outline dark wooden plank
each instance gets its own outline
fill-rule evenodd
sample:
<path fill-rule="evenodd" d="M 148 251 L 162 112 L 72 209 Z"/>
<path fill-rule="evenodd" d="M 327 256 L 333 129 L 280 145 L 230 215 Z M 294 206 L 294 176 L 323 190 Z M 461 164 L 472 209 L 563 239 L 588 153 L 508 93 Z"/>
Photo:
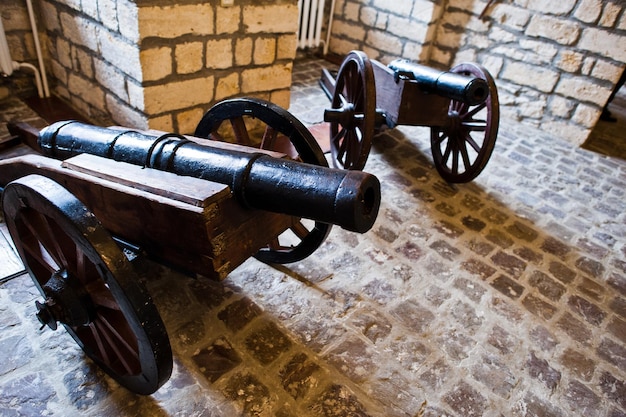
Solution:
<path fill-rule="evenodd" d="M 180 176 L 167 172 L 151 169 L 145 169 L 139 166 L 87 154 L 83 154 L 70 158 L 62 163 L 62 167 L 141 190 L 196 206 L 197 207 L 206 207 L 212 202 L 217 200 L 230 193 L 228 186 L 197 178 Z"/>

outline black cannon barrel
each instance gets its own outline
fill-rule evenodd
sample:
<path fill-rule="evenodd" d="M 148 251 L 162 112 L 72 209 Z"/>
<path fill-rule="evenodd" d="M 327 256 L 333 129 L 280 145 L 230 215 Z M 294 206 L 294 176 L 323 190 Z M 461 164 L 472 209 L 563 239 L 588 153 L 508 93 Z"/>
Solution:
<path fill-rule="evenodd" d="M 104 128 L 73 121 L 64 121 L 50 125 L 40 132 L 38 142 L 43 153 L 52 157 L 63 159 L 82 153 L 86 153 L 186 176 L 190 176 L 228 185 L 235 196 L 244 206 L 305 218 L 336 225 L 351 231 L 363 233 L 371 228 L 377 216 L 380 202 L 380 183 L 376 177 L 368 173 L 335 169 L 302 163 L 284 158 L 276 158 L 261 152 L 247 152 L 203 145 L 176 134 L 166 134 L 158 136 L 150 132 Z"/>
<path fill-rule="evenodd" d="M 443 96 L 454 100 L 461 101 L 470 105 L 476 105 L 485 101 L 489 94 L 489 87 L 486 81 L 480 78 L 473 77 L 451 72 L 441 71 L 403 59 L 399 59 L 391 62 L 388 67 L 395 71 L 397 75 L 403 75 L 415 80 L 423 91 Z"/>

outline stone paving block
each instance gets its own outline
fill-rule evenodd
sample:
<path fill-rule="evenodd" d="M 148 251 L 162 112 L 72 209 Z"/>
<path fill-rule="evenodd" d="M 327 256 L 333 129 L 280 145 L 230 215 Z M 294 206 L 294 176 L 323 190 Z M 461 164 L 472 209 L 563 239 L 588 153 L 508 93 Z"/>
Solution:
<path fill-rule="evenodd" d="M 626 372 L 626 232 L 623 202 L 626 166 L 622 160 L 602 157 L 503 118 L 496 150 L 484 172 L 470 184 L 446 185 L 432 166 L 429 131 L 419 127 L 396 127 L 377 135 L 365 169 L 381 178 L 383 198 L 379 217 L 372 231 L 360 236 L 335 228 L 316 252 L 303 261 L 287 265 L 265 265 L 251 258 L 221 282 L 187 278 L 149 261 L 139 264 L 169 333 L 174 353 L 173 377 L 153 396 L 141 397 L 125 391 L 90 362 L 66 333 L 46 330 L 39 333 L 33 305 L 39 295 L 27 276 L 0 284 L 0 342 L 11 361 L 0 361 L 0 414 L 19 412 L 32 416 L 62 409 L 64 415 L 172 415 L 313 417 L 322 416 L 411 416 L 568 417 L 574 415 L 624 417 Z M 329 101 L 316 85 L 323 62 L 310 59 L 295 66 L 292 110 L 307 123 L 319 123 Z"/>
<path fill-rule="evenodd" d="M 303 398 L 313 389 L 318 385 L 319 379 L 315 375 L 321 368 L 308 357 L 306 353 L 301 352 L 292 356 L 288 362 L 282 367 L 279 373 L 282 381 L 282 385 L 286 392 L 295 399 Z"/>
<path fill-rule="evenodd" d="M 209 346 L 200 350 L 192 356 L 193 361 L 200 371 L 210 382 L 214 382 L 226 373 L 238 366 L 242 361 L 240 356 L 227 339 L 222 337 L 218 339 Z"/>
<path fill-rule="evenodd" d="M 281 355 L 290 349 L 292 344 L 289 338 L 273 322 L 269 322 L 261 327 L 251 331 L 247 336 L 245 340 L 245 344 L 249 353 L 263 365 L 267 365 L 273 362 Z"/>

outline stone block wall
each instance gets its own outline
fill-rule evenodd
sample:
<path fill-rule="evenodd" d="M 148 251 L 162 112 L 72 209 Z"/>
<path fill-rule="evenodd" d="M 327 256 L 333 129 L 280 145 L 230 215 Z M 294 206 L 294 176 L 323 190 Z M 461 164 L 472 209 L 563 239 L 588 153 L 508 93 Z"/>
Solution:
<path fill-rule="evenodd" d="M 289 105 L 292 63 L 296 49 L 297 9 L 296 0 L 283 0 L 260 4 L 251 0 L 237 0 L 232 7 L 221 7 L 221 1 L 185 1 L 178 4 L 162 1 L 101 0 L 97 2 L 74 0 L 41 0 L 41 13 L 47 30 L 52 72 L 56 83 L 54 93 L 70 102 L 73 106 L 96 122 L 110 120 L 121 125 L 187 133 L 192 132 L 205 111 L 218 100 L 244 95 L 264 98 L 284 107 Z"/>
<path fill-rule="evenodd" d="M 0 15 L 9 47 L 12 60 L 18 62 L 24 62 L 33 65 L 39 69 L 38 65 L 32 32 L 27 11 L 26 3 L 22 0 L 2 0 L 2 4 L 0 8 Z M 14 71 L 10 77 L 0 77 L 0 100 L 14 94 L 21 96 L 29 96 L 36 95 L 37 91 L 34 77 L 32 72 L 27 70 Z"/>
<path fill-rule="evenodd" d="M 337 0 L 329 51 L 342 54 L 352 49 L 362 49 L 372 58 L 385 63 L 399 57 L 415 60 L 437 68 L 447 69 L 462 61 L 478 62 L 486 67 L 497 81 L 502 114 L 551 133 L 577 144 L 582 144 L 598 121 L 601 110 L 626 63 L 626 6 L 622 1 L 580 0 L 515 0 L 494 3 L 487 8 L 487 0 L 414 0 L 399 2 L 389 2 L 382 0 Z M 479 17 L 484 10 L 484 19 Z"/>
<path fill-rule="evenodd" d="M 440 1 L 424 0 L 391 1 L 383 0 L 337 0 L 329 46 L 330 52 L 343 55 L 354 49 L 362 50 L 371 58 L 386 63 L 396 58 L 403 58 L 425 62 L 429 62 L 431 48 L 436 35 L 443 9 Z"/>

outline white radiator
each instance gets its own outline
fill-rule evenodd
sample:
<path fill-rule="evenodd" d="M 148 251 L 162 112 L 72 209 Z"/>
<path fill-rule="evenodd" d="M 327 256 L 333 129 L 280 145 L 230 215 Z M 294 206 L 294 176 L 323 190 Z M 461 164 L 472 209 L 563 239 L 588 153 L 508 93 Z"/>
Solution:
<path fill-rule="evenodd" d="M 324 53 L 327 53 L 327 42 L 321 39 L 325 5 L 325 0 L 298 0 L 299 15 L 298 48 L 314 48 L 324 44 Z M 332 21 L 332 17 L 335 0 L 333 0 L 330 13 L 327 31 L 328 35 L 330 34 L 330 28 Z"/>

